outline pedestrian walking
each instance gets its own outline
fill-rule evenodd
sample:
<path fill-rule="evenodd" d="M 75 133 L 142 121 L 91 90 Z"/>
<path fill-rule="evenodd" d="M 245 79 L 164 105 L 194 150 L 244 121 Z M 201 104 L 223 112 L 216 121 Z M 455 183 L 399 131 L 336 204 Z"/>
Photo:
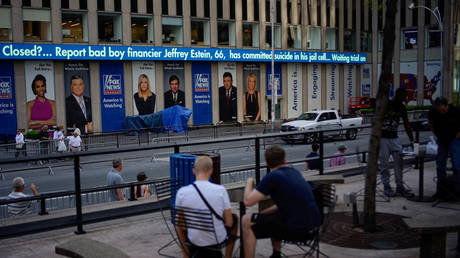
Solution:
<path fill-rule="evenodd" d="M 24 140 L 24 136 L 21 129 L 18 129 L 17 132 L 15 139 L 15 143 L 16 143 L 15 147 L 16 149 L 15 158 L 16 158 L 21 154 L 19 153 L 23 153 L 24 157 L 27 157 L 25 141 Z"/>

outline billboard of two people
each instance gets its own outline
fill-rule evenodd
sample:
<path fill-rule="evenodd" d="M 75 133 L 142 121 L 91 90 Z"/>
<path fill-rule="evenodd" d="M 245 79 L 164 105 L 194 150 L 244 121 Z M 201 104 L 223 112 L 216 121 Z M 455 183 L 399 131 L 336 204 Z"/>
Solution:
<path fill-rule="evenodd" d="M 65 98 L 66 112 L 66 122 L 67 130 L 73 131 L 75 128 L 79 128 L 80 132 L 84 134 L 93 132 L 92 114 L 90 93 L 89 74 L 89 65 L 85 62 L 69 62 L 64 65 L 64 80 L 66 84 L 65 90 L 66 100 Z"/>
<path fill-rule="evenodd" d="M 175 105 L 180 105 L 185 107 L 185 95 L 184 91 L 180 90 L 180 86 L 184 81 L 184 67 L 183 63 L 164 63 L 163 71 L 164 81 L 164 108 L 166 109 Z"/>
<path fill-rule="evenodd" d="M 54 71 L 52 62 L 38 62 L 34 61 L 25 63 L 26 75 L 26 84 L 31 86 L 26 89 L 28 128 L 31 129 L 40 130 L 45 125 L 49 127 L 56 125 L 56 115 L 54 87 Z"/>
<path fill-rule="evenodd" d="M 132 62 L 133 82 L 133 92 L 135 92 L 134 97 L 134 114 L 143 115 L 149 115 L 155 112 L 156 105 L 155 82 L 155 62 Z"/>
<path fill-rule="evenodd" d="M 258 90 L 258 83 L 260 74 L 259 65 L 257 64 L 245 64 L 243 67 L 243 75 L 245 79 L 246 89 L 243 95 L 243 116 L 245 121 L 256 121 L 260 120 L 261 116 L 261 100 L 260 93 Z"/>

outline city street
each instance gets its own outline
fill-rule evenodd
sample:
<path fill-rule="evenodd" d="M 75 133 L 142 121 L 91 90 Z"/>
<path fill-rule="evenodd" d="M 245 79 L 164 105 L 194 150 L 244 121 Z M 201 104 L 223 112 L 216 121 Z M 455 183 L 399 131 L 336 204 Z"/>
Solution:
<path fill-rule="evenodd" d="M 81 178 L 82 188 L 89 188 L 106 184 L 106 175 L 111 166 L 111 160 L 115 157 L 121 157 L 125 160 L 122 175 L 126 182 L 135 181 L 137 173 L 144 171 L 147 175 L 149 179 L 168 177 L 170 172 L 169 157 L 168 153 L 172 153 L 172 148 L 152 151 L 144 151 L 105 155 L 101 155 L 82 158 L 82 163 Z M 11 183 L 13 178 L 17 176 L 23 177 L 28 185 L 35 182 L 40 193 L 74 189 L 73 170 L 73 162 L 69 160 L 65 161 L 53 161 L 50 165 L 55 174 L 49 175 L 49 168 L 46 166 L 19 164 L 4 166 L 3 169 L 22 168 L 28 168 L 22 172 L 5 173 L 6 181 L 0 181 L 0 196 L 4 197 L 11 192 Z M 199 151 L 215 151 L 220 150 L 221 156 L 221 168 L 224 169 L 254 164 L 255 157 L 253 148 L 248 148 L 249 142 L 231 142 L 217 145 L 203 145 L 192 147 L 183 147 L 180 152 Z M 367 151 L 369 138 L 370 129 L 365 129 L 358 134 L 358 138 L 352 141 L 338 140 L 330 140 L 324 144 L 326 156 L 334 154 L 337 150 L 337 146 L 343 144 L 347 147 L 347 153 L 351 153 L 359 151 Z M 311 150 L 311 145 L 301 143 L 293 144 L 287 144 L 276 138 L 273 142 L 284 147 L 287 153 L 287 160 L 294 160 L 303 159 Z M 432 132 L 421 132 L 420 137 L 421 141 L 427 141 Z M 354 155 L 346 159 L 350 163 L 357 162 L 358 155 Z M 405 132 L 401 132 L 400 135 L 403 144 L 408 142 Z M 264 146 L 263 141 L 261 141 L 261 161 L 264 161 L 263 156 Z M 299 169 L 304 169 L 304 164 L 299 164 L 295 167 Z M 152 154 L 155 153 L 155 158 L 152 163 Z M 268 146 L 270 140 L 266 140 L 266 146 Z"/>

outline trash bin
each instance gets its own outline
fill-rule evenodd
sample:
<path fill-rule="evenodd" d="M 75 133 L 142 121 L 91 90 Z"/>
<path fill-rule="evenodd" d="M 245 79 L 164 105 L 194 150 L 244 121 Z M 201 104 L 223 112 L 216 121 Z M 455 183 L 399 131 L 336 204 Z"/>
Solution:
<path fill-rule="evenodd" d="M 192 171 L 193 166 L 194 168 L 194 163 L 197 156 L 188 154 L 176 153 L 178 154 L 170 154 L 170 177 L 171 181 L 180 179 L 180 186 L 185 186 L 190 184 L 195 181 L 195 177 Z M 176 194 L 179 189 L 174 187 L 175 188 L 171 188 L 171 207 L 174 206 Z"/>
<path fill-rule="evenodd" d="M 208 156 L 212 159 L 213 165 L 213 172 L 211 178 L 211 182 L 216 183 L 214 184 L 219 184 L 221 183 L 220 179 L 221 171 L 220 154 L 212 152 L 193 152 L 189 153 L 186 154 L 188 154 L 198 156 Z"/>

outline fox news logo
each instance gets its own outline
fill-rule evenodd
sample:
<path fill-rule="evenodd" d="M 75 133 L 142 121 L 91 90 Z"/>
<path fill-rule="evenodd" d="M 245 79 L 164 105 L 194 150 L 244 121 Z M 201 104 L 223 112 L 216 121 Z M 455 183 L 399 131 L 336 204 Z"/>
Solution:
<path fill-rule="evenodd" d="M 111 95 L 118 94 L 122 94 L 121 83 L 121 75 L 115 75 L 111 74 L 109 75 L 104 75 L 103 78 L 103 85 L 104 95 Z"/>
<path fill-rule="evenodd" d="M 11 99 L 12 97 L 12 92 L 11 77 L 9 76 L 0 76 L 0 99 Z"/>
<path fill-rule="evenodd" d="M 209 92 L 209 74 L 195 74 L 194 78 L 195 84 L 195 92 Z"/>

